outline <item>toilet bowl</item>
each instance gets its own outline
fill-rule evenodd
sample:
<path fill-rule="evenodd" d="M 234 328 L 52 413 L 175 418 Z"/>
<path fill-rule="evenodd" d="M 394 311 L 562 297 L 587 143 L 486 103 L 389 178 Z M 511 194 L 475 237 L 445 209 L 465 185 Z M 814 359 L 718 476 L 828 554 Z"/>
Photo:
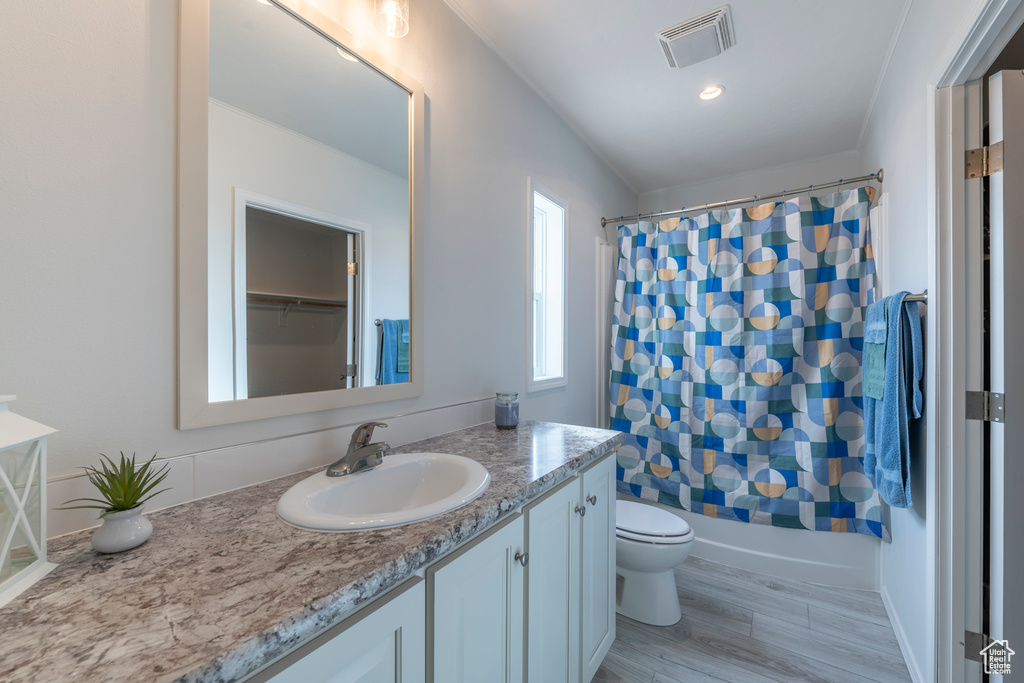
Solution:
<path fill-rule="evenodd" d="M 660 626 L 672 625 L 680 621 L 681 615 L 673 568 L 684 561 L 691 551 L 695 536 L 687 522 L 666 510 L 632 501 L 616 500 L 616 571 L 620 579 L 616 608 L 618 613 L 644 623 Z"/>

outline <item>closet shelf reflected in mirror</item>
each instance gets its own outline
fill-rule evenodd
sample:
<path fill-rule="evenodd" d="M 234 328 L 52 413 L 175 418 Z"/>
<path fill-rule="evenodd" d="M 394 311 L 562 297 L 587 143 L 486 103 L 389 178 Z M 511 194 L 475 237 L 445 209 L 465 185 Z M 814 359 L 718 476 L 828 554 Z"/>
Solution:
<path fill-rule="evenodd" d="M 308 297 L 298 297 L 290 295 L 273 293 L 251 291 L 247 291 L 246 299 L 250 302 L 269 303 L 296 306 L 312 306 L 332 308 L 347 308 L 347 303 L 343 301 L 328 299 L 323 299 Z"/>

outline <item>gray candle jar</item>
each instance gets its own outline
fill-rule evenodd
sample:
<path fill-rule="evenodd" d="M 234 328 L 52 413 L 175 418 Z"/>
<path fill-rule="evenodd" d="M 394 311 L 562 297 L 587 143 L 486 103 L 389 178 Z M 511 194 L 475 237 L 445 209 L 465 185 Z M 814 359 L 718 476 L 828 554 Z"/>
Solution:
<path fill-rule="evenodd" d="M 519 404 L 518 393 L 514 392 L 498 392 L 496 395 L 495 406 L 495 424 L 500 429 L 513 429 L 517 427 L 519 419 Z"/>

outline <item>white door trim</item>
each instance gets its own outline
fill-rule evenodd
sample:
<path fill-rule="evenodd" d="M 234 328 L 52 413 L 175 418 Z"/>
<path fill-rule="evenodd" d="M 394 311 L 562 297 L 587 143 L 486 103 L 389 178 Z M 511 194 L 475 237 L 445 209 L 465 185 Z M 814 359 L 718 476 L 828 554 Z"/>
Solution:
<path fill-rule="evenodd" d="M 929 80 L 928 133 L 933 142 L 927 163 L 929 176 L 928 219 L 934 230 L 929 249 L 930 262 L 927 331 L 929 351 L 927 419 L 936 454 L 936 499 L 928 502 L 928 514 L 935 514 L 934 537 L 936 563 L 934 588 L 935 610 L 935 680 L 965 683 L 963 630 L 974 617 L 967 603 L 966 579 L 973 568 L 965 559 L 966 551 L 977 552 L 964 538 L 973 515 L 964 507 L 963 478 L 969 465 L 964 452 L 977 437 L 977 430 L 964 424 L 964 395 L 968 381 L 975 382 L 976 367 L 967 367 L 966 354 L 977 342 L 977 334 L 966 332 L 968 325 L 977 323 L 964 307 L 979 293 L 965 290 L 977 275 L 967 271 L 969 259 L 976 257 L 965 248 L 971 223 L 967 216 L 969 198 L 964 186 L 963 155 L 973 114 L 972 93 L 964 84 L 981 77 L 1024 20 L 1024 0 L 974 0 Z"/>
<path fill-rule="evenodd" d="M 355 335 L 360 341 L 354 358 L 359 374 L 356 386 L 370 386 L 358 380 L 364 378 L 364 352 L 370 339 L 370 324 L 365 318 L 369 300 L 370 264 L 365 257 L 370 248 L 371 228 L 369 224 L 278 199 L 240 188 L 234 187 L 232 278 L 234 373 L 235 400 L 248 399 L 247 378 L 246 299 L 246 208 L 252 207 L 355 234 L 359 237 L 357 241 L 358 264 L 355 324 L 357 328 Z M 347 334 L 352 337 L 351 329 Z"/>
<path fill-rule="evenodd" d="M 596 396 L 596 409 L 595 426 L 604 429 L 609 428 L 610 418 L 610 359 L 612 342 L 610 333 L 614 295 L 615 274 L 617 250 L 599 235 L 595 238 L 596 246 L 596 303 L 595 318 L 597 326 L 596 341 L 597 377 Z"/>

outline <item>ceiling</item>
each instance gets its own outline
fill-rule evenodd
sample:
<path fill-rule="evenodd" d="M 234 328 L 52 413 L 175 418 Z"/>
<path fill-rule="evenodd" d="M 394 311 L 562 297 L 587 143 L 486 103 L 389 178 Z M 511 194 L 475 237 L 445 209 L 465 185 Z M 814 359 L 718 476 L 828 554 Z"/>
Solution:
<path fill-rule="evenodd" d="M 721 0 L 445 0 L 456 12 L 581 133 L 637 192 L 642 192 L 740 172 L 771 167 L 855 149 L 907 0 L 730 0 L 736 45 L 717 57 L 680 69 L 669 69 L 655 33 L 720 6 Z M 727 91 L 715 101 L 700 101 L 697 93 L 710 84 L 723 84 Z"/>
<path fill-rule="evenodd" d="M 408 177 L 409 96 L 404 90 L 365 64 L 344 59 L 337 46 L 273 5 L 247 0 L 217 0 L 211 3 L 210 54 L 210 97 L 329 146 L 403 178 Z"/>

